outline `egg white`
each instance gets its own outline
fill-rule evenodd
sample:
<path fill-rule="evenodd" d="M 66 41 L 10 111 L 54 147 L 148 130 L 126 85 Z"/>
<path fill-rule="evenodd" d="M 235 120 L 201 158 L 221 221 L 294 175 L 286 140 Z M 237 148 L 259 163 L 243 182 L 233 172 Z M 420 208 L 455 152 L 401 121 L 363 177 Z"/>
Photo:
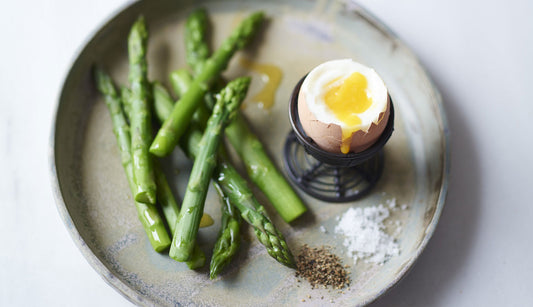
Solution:
<path fill-rule="evenodd" d="M 388 91 L 383 81 L 375 71 L 375 70 L 350 59 L 342 59 L 338 60 L 334 60 L 323 63 L 316 67 L 308 74 L 303 83 L 301 88 L 301 92 L 305 97 L 310 112 L 314 115 L 316 119 L 326 124 L 335 124 L 345 129 L 368 131 L 372 123 L 378 124 L 380 113 L 385 112 L 388 100 Z M 358 115 L 361 120 L 361 124 L 356 126 L 349 126 L 339 120 L 326 104 L 324 98 L 327 92 L 333 87 L 341 85 L 347 77 L 356 72 L 358 72 L 365 76 L 368 82 L 367 93 L 372 99 L 372 104 L 368 109 Z"/>

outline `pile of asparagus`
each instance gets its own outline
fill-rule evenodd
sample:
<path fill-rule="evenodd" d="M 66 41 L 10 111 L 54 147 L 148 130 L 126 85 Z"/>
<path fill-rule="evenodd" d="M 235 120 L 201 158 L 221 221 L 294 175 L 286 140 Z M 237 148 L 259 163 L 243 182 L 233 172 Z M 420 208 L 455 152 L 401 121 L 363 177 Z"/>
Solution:
<path fill-rule="evenodd" d="M 291 268 L 295 267 L 294 259 L 283 236 L 269 219 L 264 208 L 254 196 L 246 181 L 236 170 L 227 155 L 222 140 L 225 135 L 245 165 L 250 179 L 261 189 L 284 220 L 289 223 L 305 212 L 306 208 L 288 183 L 271 161 L 257 137 L 252 133 L 239 110 L 250 83 L 250 77 L 240 77 L 225 84 L 219 74 L 225 69 L 234 53 L 243 48 L 259 29 L 265 17 L 262 12 L 253 13 L 243 21 L 210 57 L 207 41 L 208 19 L 205 9 L 198 9 L 190 14 L 185 27 L 186 60 L 193 74 L 184 69 L 172 72 L 170 77 L 173 88 L 180 99 L 175 103 L 171 96 L 161 83 L 148 81 L 146 56 L 148 41 L 148 33 L 143 16 L 139 17 L 132 27 L 128 38 L 129 74 L 129 87 L 123 87 L 119 93 L 109 75 L 100 68 L 95 68 L 95 80 L 110 112 L 123 166 L 134 198 L 138 216 L 153 247 L 158 252 L 166 251 L 170 246 L 169 255 L 175 260 L 186 263 L 192 270 L 205 264 L 206 258 L 196 241 L 197 234 L 210 181 L 214 184 L 221 200 L 222 217 L 220 234 L 214 248 L 210 266 L 210 277 L 215 278 L 239 249 L 242 219 L 251 225 L 258 239 L 266 248 L 269 254 L 279 262 Z M 194 161 L 184 198 L 180 209 L 158 161 L 158 157 L 163 157 L 171 153 L 177 145 Z M 152 114 L 162 124 L 153 140 Z"/>

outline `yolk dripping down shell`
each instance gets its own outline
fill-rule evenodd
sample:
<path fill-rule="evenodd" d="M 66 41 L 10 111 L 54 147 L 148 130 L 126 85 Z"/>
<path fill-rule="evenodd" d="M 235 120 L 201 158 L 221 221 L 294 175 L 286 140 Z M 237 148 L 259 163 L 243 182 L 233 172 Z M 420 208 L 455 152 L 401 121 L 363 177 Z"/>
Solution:
<path fill-rule="evenodd" d="M 359 126 L 362 122 L 359 114 L 367 110 L 372 104 L 372 98 L 368 93 L 368 82 L 365 76 L 358 72 L 354 72 L 340 84 L 342 85 L 334 86 L 328 90 L 324 98 L 325 103 L 328 107 L 345 126 L 341 127 L 342 131 L 342 135 L 341 152 L 345 154 L 349 152 L 351 143 L 352 135 L 355 131 L 359 130 Z"/>

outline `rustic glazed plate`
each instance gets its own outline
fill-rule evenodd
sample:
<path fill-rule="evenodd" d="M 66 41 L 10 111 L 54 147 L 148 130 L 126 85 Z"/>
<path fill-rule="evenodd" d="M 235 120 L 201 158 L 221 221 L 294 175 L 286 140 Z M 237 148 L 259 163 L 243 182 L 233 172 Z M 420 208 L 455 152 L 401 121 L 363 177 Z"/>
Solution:
<path fill-rule="evenodd" d="M 92 266 L 112 286 L 133 302 L 140 305 L 270 306 L 308 304 L 363 305 L 374 300 L 401 279 L 425 247 L 435 228 L 445 200 L 449 166 L 448 131 L 440 96 L 413 53 L 381 23 L 361 8 L 334 1 L 219 1 L 206 2 L 150 0 L 134 3 L 117 14 L 93 35 L 76 58 L 65 80 L 58 104 L 51 148 L 52 177 L 59 211 L 74 240 Z M 312 288 L 305 282 L 298 283 L 293 271 L 276 263 L 248 230 L 238 256 L 218 280 L 209 280 L 207 269 L 192 272 L 185 265 L 153 251 L 137 218 L 119 156 L 108 112 L 92 81 L 91 67 L 97 63 L 105 67 L 119 84 L 127 84 L 127 36 L 130 26 L 140 13 L 146 17 L 150 32 L 148 61 L 150 79 L 166 82 L 169 72 L 184 66 L 183 25 L 187 14 L 198 5 L 207 7 L 212 23 L 212 46 L 218 46 L 243 17 L 254 10 L 264 10 L 270 21 L 250 48 L 234 57 L 225 75 L 229 78 L 244 74 L 252 75 L 254 81 L 245 105 L 245 113 L 277 164 L 281 169 L 283 144 L 290 127 L 288 116 L 288 100 L 295 83 L 313 67 L 327 60 L 342 58 L 352 58 L 375 68 L 385 81 L 395 102 L 396 118 L 393 136 L 385 147 L 385 163 L 383 176 L 371 194 L 358 202 L 331 205 L 300 193 L 310 212 L 291 225 L 284 223 L 275 213 L 262 195 L 257 193 L 295 253 L 304 243 L 313 246 L 329 245 L 350 267 L 351 286 L 342 292 Z M 355 266 L 342 243 L 344 239 L 333 231 L 337 220 L 348 208 L 387 205 L 394 201 L 397 205 L 386 222 L 385 231 L 397 240 L 402 252 L 381 266 L 359 260 Z M 242 58 L 258 63 L 274 65 L 282 70 L 283 76 L 272 107 L 267 109 L 252 98 L 264 85 L 260 74 L 246 69 Z M 191 165 L 177 149 L 165 162 L 176 192 L 182 194 Z M 205 209 L 218 222 L 200 231 L 200 244 L 208 255 L 219 228 L 219 202 L 211 190 Z"/>

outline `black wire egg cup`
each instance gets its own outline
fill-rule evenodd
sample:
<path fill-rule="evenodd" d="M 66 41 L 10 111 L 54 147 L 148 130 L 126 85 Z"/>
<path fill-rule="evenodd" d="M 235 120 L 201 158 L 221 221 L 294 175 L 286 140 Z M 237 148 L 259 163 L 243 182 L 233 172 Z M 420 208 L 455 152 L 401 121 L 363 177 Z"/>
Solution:
<path fill-rule="evenodd" d="M 391 99 L 390 104 L 390 113 L 387 125 L 377 141 L 370 148 L 358 153 L 339 154 L 328 152 L 322 149 L 309 137 L 305 133 L 298 116 L 298 95 L 305 76 L 297 84 L 291 96 L 289 104 L 289 116 L 292 127 L 292 131 L 288 134 L 284 148 L 284 164 L 292 181 L 307 194 L 324 201 L 337 203 L 357 200 L 368 194 L 377 183 L 383 172 L 384 158 L 383 147 L 389 139 L 394 129 L 394 109 Z"/>

